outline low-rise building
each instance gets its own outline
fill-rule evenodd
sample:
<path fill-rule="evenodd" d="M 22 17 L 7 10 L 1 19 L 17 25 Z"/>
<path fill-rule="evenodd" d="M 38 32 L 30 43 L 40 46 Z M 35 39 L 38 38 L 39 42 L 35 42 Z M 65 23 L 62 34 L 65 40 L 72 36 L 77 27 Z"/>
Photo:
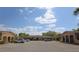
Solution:
<path fill-rule="evenodd" d="M 30 39 L 32 41 L 46 41 L 44 40 L 52 41 L 54 39 L 50 36 L 43 36 L 37 35 L 33 35 L 28 37 L 25 39 Z"/>
<path fill-rule="evenodd" d="M 72 31 L 64 31 L 66 32 L 62 33 L 61 37 L 61 41 L 67 43 L 72 43 L 73 44 L 74 43 L 79 44 L 79 31 L 74 31 L 76 32 Z"/>
<path fill-rule="evenodd" d="M 14 41 L 16 37 L 15 33 L 7 31 L 0 31 L 0 43 L 10 43 Z"/>

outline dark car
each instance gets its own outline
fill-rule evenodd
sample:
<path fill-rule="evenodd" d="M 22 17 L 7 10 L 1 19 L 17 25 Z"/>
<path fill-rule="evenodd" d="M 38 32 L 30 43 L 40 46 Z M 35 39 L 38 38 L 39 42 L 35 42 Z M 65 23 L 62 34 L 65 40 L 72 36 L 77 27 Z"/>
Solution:
<path fill-rule="evenodd" d="M 29 42 L 31 40 L 29 39 L 24 39 L 25 42 Z"/>
<path fill-rule="evenodd" d="M 18 39 L 13 42 L 17 43 L 24 43 L 25 42 L 24 39 Z"/>
<path fill-rule="evenodd" d="M 52 41 L 52 39 L 44 39 L 44 41 Z"/>

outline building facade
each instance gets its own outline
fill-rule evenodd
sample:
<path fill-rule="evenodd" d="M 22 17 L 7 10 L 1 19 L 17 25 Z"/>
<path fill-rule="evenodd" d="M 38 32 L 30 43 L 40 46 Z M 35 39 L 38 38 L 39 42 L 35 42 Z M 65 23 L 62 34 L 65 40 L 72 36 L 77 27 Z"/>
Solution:
<path fill-rule="evenodd" d="M 10 43 L 14 41 L 16 37 L 16 36 L 13 32 L 5 31 L 0 31 L 0 43 Z"/>
<path fill-rule="evenodd" d="M 66 32 L 62 33 L 60 42 L 61 41 L 66 43 L 70 43 L 73 44 L 74 43 L 79 44 L 79 32 L 77 31 L 78 32 L 70 31 L 64 31 Z"/>
<path fill-rule="evenodd" d="M 30 36 L 25 39 L 30 39 L 32 41 L 43 41 L 47 40 L 48 41 L 52 41 L 53 40 L 51 36 L 44 36 L 37 35 L 33 36 Z"/>

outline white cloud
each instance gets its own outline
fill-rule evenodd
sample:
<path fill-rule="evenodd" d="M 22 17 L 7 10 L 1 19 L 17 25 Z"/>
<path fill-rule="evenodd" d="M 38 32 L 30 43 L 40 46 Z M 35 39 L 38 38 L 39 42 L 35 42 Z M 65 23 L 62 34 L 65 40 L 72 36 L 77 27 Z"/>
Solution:
<path fill-rule="evenodd" d="M 9 27 L 3 24 L 0 24 L 0 31 L 11 31 L 17 33 L 17 34 L 21 32 L 28 33 L 31 35 L 41 35 L 43 31 L 44 32 L 51 31 L 61 32 L 65 31 L 65 28 L 63 27 L 56 27 L 56 21 L 57 21 L 56 17 L 55 17 L 51 7 L 49 8 L 50 7 L 46 8 L 44 7 L 39 9 L 46 9 L 47 10 L 45 14 L 42 16 L 36 17 L 35 21 L 40 24 L 42 24 L 46 26 L 44 29 L 43 26 L 28 26 L 17 28 Z M 23 12 L 25 11 L 23 9 L 19 9 L 20 13 L 23 15 L 24 15 Z M 25 20 L 27 17 L 24 16 Z M 31 13 L 32 13 L 32 11 L 28 11 Z M 41 29 L 43 30 L 38 30 Z"/>
<path fill-rule="evenodd" d="M 21 14 L 25 11 L 23 9 L 19 9 L 19 11 Z"/>
<path fill-rule="evenodd" d="M 52 12 L 52 8 L 43 8 L 47 10 L 45 14 L 42 16 L 36 17 L 35 20 L 37 23 L 44 24 L 49 24 L 56 23 L 56 21 L 57 21 L 55 16 L 54 15 L 53 10 Z"/>
<path fill-rule="evenodd" d="M 52 28 L 56 27 L 56 24 L 51 24 L 47 25 L 47 27 Z"/>
<path fill-rule="evenodd" d="M 57 19 L 56 18 L 53 11 L 51 10 L 55 7 L 51 8 L 51 7 L 46 8 L 48 7 L 41 7 L 38 9 L 46 9 L 47 10 L 45 14 L 42 16 L 36 17 L 35 21 L 46 26 L 46 29 L 45 27 L 43 31 L 46 31 L 44 32 L 49 31 L 50 31 L 63 32 L 67 29 L 63 27 L 57 27 L 56 24 Z"/>
<path fill-rule="evenodd" d="M 42 28 L 41 26 L 37 27 L 39 26 L 29 26 L 17 28 L 9 27 L 3 24 L 0 24 L 0 31 L 11 31 L 18 34 L 18 33 L 22 32 L 27 33 L 31 35 L 41 35 L 42 32 L 38 31 L 38 30 Z"/>
<path fill-rule="evenodd" d="M 45 10 L 56 8 L 54 7 L 38 7 L 36 8 L 43 9 L 47 9 Z"/>
<path fill-rule="evenodd" d="M 0 24 L 0 31 L 9 31 L 8 27 L 3 24 Z"/>
<path fill-rule="evenodd" d="M 62 27 L 56 27 L 54 30 L 57 32 L 63 33 L 62 32 L 66 31 L 66 28 Z"/>
<path fill-rule="evenodd" d="M 47 24 L 45 30 L 48 31 L 53 31 L 54 28 L 56 28 L 56 24 L 49 24 L 48 26 Z"/>
<path fill-rule="evenodd" d="M 29 10 L 27 6 L 26 8 L 19 9 L 19 12 L 22 14 L 27 11 L 30 13 L 31 13 L 35 10 Z"/>
<path fill-rule="evenodd" d="M 26 26 L 28 27 L 16 28 L 15 29 L 13 28 L 11 29 L 19 33 L 21 32 L 28 33 L 31 35 L 41 35 L 41 34 L 38 30 L 42 28 L 40 25 L 40 27 L 34 26 Z"/>
<path fill-rule="evenodd" d="M 48 27 L 43 31 L 53 31 L 61 33 L 65 31 L 66 31 L 67 28 L 63 27 Z"/>
<path fill-rule="evenodd" d="M 53 18 L 48 19 L 44 18 L 40 16 L 41 17 L 36 18 L 35 21 L 41 24 L 51 24 L 56 22 L 56 19 L 51 19 Z M 48 18 L 48 17 L 47 16 L 47 18 Z"/>
<path fill-rule="evenodd" d="M 34 10 L 29 10 L 27 6 L 26 8 L 18 9 L 20 17 L 21 16 L 22 17 L 26 20 L 27 19 L 26 12 L 28 11 L 29 14 L 32 14 Z"/>
<path fill-rule="evenodd" d="M 37 27 L 39 26 L 29 26 L 17 28 L 10 27 L 3 25 L 5 24 L 0 24 L 0 31 L 11 31 L 18 34 L 18 33 L 22 32 L 27 33 L 31 35 L 42 35 L 43 32 L 52 31 L 61 32 L 61 33 L 65 31 L 67 29 L 63 27 L 56 27 L 56 25 L 54 24 L 48 25 L 48 26 L 44 28 L 41 26 Z M 40 32 L 39 29 L 42 29 Z"/>

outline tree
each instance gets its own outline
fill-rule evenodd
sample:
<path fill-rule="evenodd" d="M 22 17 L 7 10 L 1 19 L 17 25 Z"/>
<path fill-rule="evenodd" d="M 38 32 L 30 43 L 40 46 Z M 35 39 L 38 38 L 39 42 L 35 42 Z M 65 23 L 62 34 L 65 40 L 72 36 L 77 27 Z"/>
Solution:
<path fill-rule="evenodd" d="M 79 31 L 79 28 L 75 29 L 72 29 L 72 31 Z"/>
<path fill-rule="evenodd" d="M 79 8 L 76 8 L 75 12 L 74 10 L 74 15 L 76 15 L 76 17 L 79 13 Z"/>
<path fill-rule="evenodd" d="M 49 36 L 53 37 L 53 39 L 59 38 L 59 33 L 53 31 L 49 31 L 41 34 L 44 36 Z"/>
<path fill-rule="evenodd" d="M 72 29 L 72 31 L 76 31 L 76 29 Z"/>
<path fill-rule="evenodd" d="M 49 31 L 45 33 L 42 33 L 43 36 L 52 36 L 56 35 L 56 32 Z"/>
<path fill-rule="evenodd" d="M 19 33 L 19 38 L 27 38 L 25 37 L 29 36 L 29 34 L 23 33 Z"/>
<path fill-rule="evenodd" d="M 75 16 L 78 16 L 79 14 L 79 8 L 76 8 L 74 12 L 73 12 Z M 79 31 L 79 28 L 76 29 L 73 29 L 73 31 Z M 76 25 L 79 27 L 79 23 Z"/>

